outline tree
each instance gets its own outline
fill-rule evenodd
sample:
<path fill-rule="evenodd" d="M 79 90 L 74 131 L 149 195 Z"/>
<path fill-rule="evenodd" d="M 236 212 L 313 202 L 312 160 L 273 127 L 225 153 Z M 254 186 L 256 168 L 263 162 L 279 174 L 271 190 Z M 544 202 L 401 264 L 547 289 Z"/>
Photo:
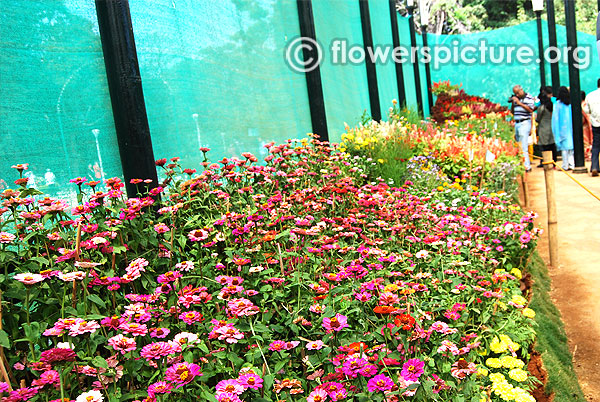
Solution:
<path fill-rule="evenodd" d="M 532 8 L 531 0 L 512 0 L 508 1 L 488 0 L 418 0 L 424 2 L 430 16 L 427 31 L 436 34 L 461 34 L 480 31 L 484 31 L 519 24 L 535 18 Z M 597 10 L 597 0 L 577 0 L 576 4 L 577 22 L 577 29 L 595 35 Z M 565 24 L 564 5 L 563 0 L 555 0 L 556 23 Z M 397 7 L 401 14 L 406 15 L 405 0 L 397 0 Z M 418 7 L 415 11 L 417 27 L 421 29 L 419 22 L 419 12 Z M 546 12 L 542 14 L 543 19 Z"/>

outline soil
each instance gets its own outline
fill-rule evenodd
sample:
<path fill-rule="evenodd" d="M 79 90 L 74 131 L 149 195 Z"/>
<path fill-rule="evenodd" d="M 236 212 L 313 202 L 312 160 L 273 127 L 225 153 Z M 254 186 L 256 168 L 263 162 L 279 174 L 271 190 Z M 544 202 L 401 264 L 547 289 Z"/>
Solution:
<path fill-rule="evenodd" d="M 539 353 L 532 348 L 530 352 L 530 360 L 527 366 L 528 371 L 538 379 L 542 382 L 537 385 L 535 389 L 531 392 L 537 402 L 550 402 L 554 399 L 552 395 L 547 395 L 544 390 L 545 385 L 547 381 L 547 374 L 543 367 L 542 359 Z"/>
<path fill-rule="evenodd" d="M 566 175 L 558 170 L 553 171 L 557 198 L 556 203 L 558 218 L 558 250 L 559 260 L 558 267 L 551 267 L 548 252 L 546 194 L 543 168 L 534 168 L 528 176 L 530 208 L 539 214 L 538 225 L 544 228 L 544 234 L 538 242 L 539 253 L 548 266 L 552 284 L 551 297 L 561 313 L 568 339 L 570 351 L 573 355 L 574 367 L 587 402 L 600 402 L 600 280 L 600 262 L 600 215 L 597 211 L 600 207 L 600 202 L 588 193 Z M 600 177 L 593 177 L 589 174 L 572 174 L 574 178 L 597 195 L 600 195 Z"/>

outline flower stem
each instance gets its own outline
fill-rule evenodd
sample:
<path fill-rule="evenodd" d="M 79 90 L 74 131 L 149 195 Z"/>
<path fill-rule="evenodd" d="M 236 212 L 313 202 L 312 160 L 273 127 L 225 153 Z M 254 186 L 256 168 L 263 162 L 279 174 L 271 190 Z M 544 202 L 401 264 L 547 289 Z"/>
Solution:
<path fill-rule="evenodd" d="M 31 334 L 30 312 L 30 293 L 31 291 L 29 287 L 27 287 L 26 294 L 25 306 L 27 323 L 30 334 Z M 35 361 L 35 353 L 34 346 L 31 340 L 29 339 L 28 341 L 30 349 L 31 354 L 32 362 Z"/>
<path fill-rule="evenodd" d="M 61 368 L 59 372 L 60 389 L 61 397 L 61 402 L 65 402 L 64 391 L 63 376 L 64 372 L 64 368 Z"/>

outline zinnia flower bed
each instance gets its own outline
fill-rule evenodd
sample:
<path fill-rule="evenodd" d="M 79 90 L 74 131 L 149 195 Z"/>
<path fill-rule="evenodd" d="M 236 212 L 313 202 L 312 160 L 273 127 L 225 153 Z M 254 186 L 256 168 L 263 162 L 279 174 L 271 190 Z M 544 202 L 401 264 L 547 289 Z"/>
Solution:
<path fill-rule="evenodd" d="M 20 188 L 2 193 L 0 248 L 3 329 L 0 336 L 4 364 L 3 401 L 74 399 L 78 402 L 198 400 L 219 401 L 467 401 L 534 400 L 527 392 L 536 381 L 526 370 L 529 347 L 535 337 L 531 311 L 520 291 L 521 269 L 534 247 L 537 234 L 531 213 L 525 213 L 505 196 L 452 185 L 426 192 L 407 182 L 393 188 L 381 180 L 370 181 L 371 162 L 312 140 L 268 145 L 269 155 L 262 166 L 252 154 L 204 164 L 202 173 L 180 167 L 177 158 L 157 160 L 166 178 L 164 184 L 145 197 L 126 199 L 120 179 L 107 179 L 105 188 L 81 178 L 72 180 L 81 193 L 79 206 L 41 195 L 21 181 Z"/>
<path fill-rule="evenodd" d="M 518 145 L 513 141 L 505 141 L 501 139 L 461 130 L 459 126 L 448 126 L 441 128 L 431 123 L 413 124 L 400 117 L 386 122 L 373 122 L 353 128 L 347 127 L 342 137 L 341 149 L 355 155 L 365 155 L 380 165 L 371 169 L 372 177 L 383 176 L 391 176 L 397 181 L 409 177 L 400 167 L 413 156 L 427 156 L 451 181 L 456 179 L 464 183 L 468 183 L 474 187 L 486 182 L 491 191 L 508 193 L 510 197 L 516 197 L 517 186 L 516 181 L 517 175 L 522 171 Z"/>
<path fill-rule="evenodd" d="M 469 117 L 474 116 L 478 118 L 484 118 L 490 114 L 497 114 L 504 117 L 510 113 L 509 109 L 506 107 L 479 96 L 470 95 L 460 88 L 461 85 L 452 85 L 447 81 L 433 84 L 432 92 L 437 96 L 435 103 L 431 110 L 432 119 L 441 124 L 448 120 L 458 120 L 464 117 Z"/>

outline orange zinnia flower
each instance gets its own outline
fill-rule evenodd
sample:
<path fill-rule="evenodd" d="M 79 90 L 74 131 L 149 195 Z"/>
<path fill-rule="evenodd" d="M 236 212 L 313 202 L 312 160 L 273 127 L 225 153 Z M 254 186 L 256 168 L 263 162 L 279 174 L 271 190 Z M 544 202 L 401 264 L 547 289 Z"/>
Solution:
<path fill-rule="evenodd" d="M 377 314 L 390 314 L 395 311 L 398 310 L 396 307 L 390 306 L 377 306 L 372 310 Z"/>

